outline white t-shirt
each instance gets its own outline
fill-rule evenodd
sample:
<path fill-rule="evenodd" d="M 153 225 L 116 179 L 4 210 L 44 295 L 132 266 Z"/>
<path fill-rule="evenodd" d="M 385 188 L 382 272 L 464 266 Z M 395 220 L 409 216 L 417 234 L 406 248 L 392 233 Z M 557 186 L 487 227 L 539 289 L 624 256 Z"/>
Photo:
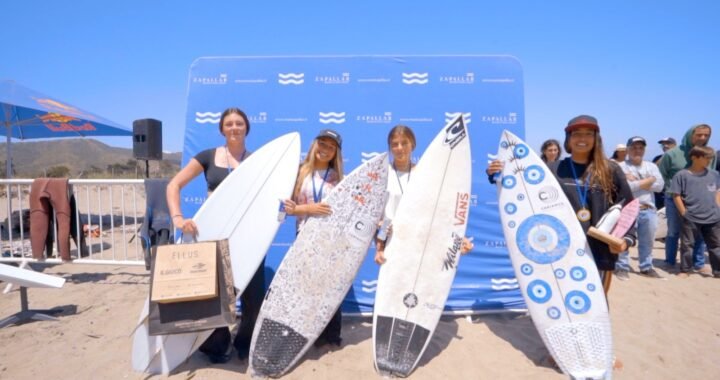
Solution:
<path fill-rule="evenodd" d="M 297 204 L 300 205 L 316 203 L 314 199 L 315 195 L 319 197 L 318 201 L 321 202 L 325 200 L 331 191 L 339 182 L 339 174 L 332 168 L 327 168 L 327 175 L 325 170 L 315 170 L 304 178 L 297 197 Z M 298 231 L 302 226 L 309 216 L 310 215 L 298 215 L 296 219 L 298 223 L 296 227 Z"/>
<path fill-rule="evenodd" d="M 391 163 L 389 170 L 387 190 L 389 194 L 388 200 L 385 208 L 384 219 L 394 219 L 395 213 L 403 193 L 407 188 L 412 172 L 412 168 L 409 172 L 395 170 Z"/>

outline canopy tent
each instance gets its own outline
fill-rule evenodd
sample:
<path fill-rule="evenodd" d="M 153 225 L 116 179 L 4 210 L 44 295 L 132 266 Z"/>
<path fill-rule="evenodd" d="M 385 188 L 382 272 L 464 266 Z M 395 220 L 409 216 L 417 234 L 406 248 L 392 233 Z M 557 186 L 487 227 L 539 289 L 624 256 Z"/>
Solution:
<path fill-rule="evenodd" d="M 11 139 L 16 138 L 21 140 L 46 138 L 100 136 L 132 136 L 132 131 L 118 124 L 51 97 L 22 86 L 11 80 L 0 80 L 0 124 L 6 128 L 7 151 L 6 168 L 7 178 L 12 177 L 11 150 Z"/>

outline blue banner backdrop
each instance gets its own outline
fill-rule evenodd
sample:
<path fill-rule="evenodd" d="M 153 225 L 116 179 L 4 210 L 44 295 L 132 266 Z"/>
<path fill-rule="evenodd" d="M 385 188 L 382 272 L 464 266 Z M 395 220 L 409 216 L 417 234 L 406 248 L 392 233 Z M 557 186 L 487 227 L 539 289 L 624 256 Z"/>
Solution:
<path fill-rule="evenodd" d="M 240 57 L 200 58 L 192 64 L 190 71 L 183 166 L 200 150 L 225 144 L 218 127 L 221 112 L 228 107 L 239 107 L 247 113 L 252 126 L 246 143 L 251 151 L 280 135 L 293 131 L 301 132 L 303 156 L 317 132 L 324 128 L 336 129 L 343 136 L 343 154 L 346 173 L 377 153 L 387 151 L 387 134 L 394 125 L 403 124 L 411 127 L 418 138 L 413 160 L 418 160 L 431 140 L 447 122 L 459 113 L 464 114 L 472 144 L 473 179 L 470 215 L 467 235 L 474 238 L 475 249 L 462 258 L 446 307 L 453 311 L 483 311 L 525 308 L 506 249 L 497 208 L 496 188 L 488 183 L 484 170 L 489 158 L 496 153 L 501 131 L 506 128 L 519 136 L 524 136 L 524 106 L 522 68 L 515 58 L 508 56 L 322 56 L 318 57 Z M 345 312 L 372 312 L 379 268 L 373 261 L 375 247 L 371 248 L 343 305 Z M 268 254 L 266 265 L 269 280 L 295 237 L 293 217 L 288 219 L 281 228 Z M 182 190 L 182 208 L 185 215 L 194 215 L 207 196 L 204 179 L 199 177 Z"/>

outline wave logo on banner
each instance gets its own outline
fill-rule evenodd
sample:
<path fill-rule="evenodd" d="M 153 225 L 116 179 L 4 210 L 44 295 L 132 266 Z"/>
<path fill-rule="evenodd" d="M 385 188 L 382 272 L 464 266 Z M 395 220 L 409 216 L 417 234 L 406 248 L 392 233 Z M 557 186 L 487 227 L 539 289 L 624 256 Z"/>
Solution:
<path fill-rule="evenodd" d="M 499 156 L 496 154 L 488 153 L 487 156 L 488 161 L 486 162 L 489 164 L 498 159 Z"/>
<path fill-rule="evenodd" d="M 204 124 L 216 124 L 220 122 L 220 117 L 222 113 L 220 112 L 215 113 L 213 112 L 196 112 L 195 115 L 196 116 L 195 120 L 197 123 Z"/>
<path fill-rule="evenodd" d="M 462 114 L 464 121 L 466 126 L 470 124 L 471 120 L 471 112 L 464 113 L 460 112 L 455 112 L 453 113 L 449 112 L 445 112 L 445 122 L 448 123 L 454 120 L 459 116 Z"/>
<path fill-rule="evenodd" d="M 343 124 L 345 121 L 346 112 L 319 112 L 319 122 L 323 124 Z"/>
<path fill-rule="evenodd" d="M 375 280 L 370 281 L 362 280 L 362 288 L 363 292 L 368 293 L 375 293 L 377 288 L 377 284 L 378 282 L 379 281 Z"/>
<path fill-rule="evenodd" d="M 491 286 L 492 290 L 498 291 L 507 290 L 518 289 L 519 287 L 518 282 L 516 278 L 492 278 L 491 281 L 492 285 Z"/>
<path fill-rule="evenodd" d="M 282 85 L 300 85 L 304 83 L 304 73 L 278 73 L 278 83 Z"/>
<path fill-rule="evenodd" d="M 406 73 L 402 72 L 402 83 L 410 85 L 414 84 L 423 85 L 427 84 L 429 80 L 428 78 L 429 74 L 427 73 Z"/>
<path fill-rule="evenodd" d="M 382 153 L 380 152 L 361 152 L 361 162 L 364 163 L 380 155 Z"/>

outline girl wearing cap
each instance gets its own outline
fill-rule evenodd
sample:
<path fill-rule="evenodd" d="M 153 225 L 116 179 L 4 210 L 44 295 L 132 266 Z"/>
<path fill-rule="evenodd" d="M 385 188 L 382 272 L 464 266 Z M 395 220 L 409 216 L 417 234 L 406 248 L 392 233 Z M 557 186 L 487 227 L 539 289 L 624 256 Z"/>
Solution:
<path fill-rule="evenodd" d="M 285 208 L 288 215 L 295 215 L 297 220 L 297 231 L 299 232 L 308 218 L 330 215 L 332 211 L 330 206 L 323 201 L 334 187 L 343 179 L 343 161 L 341 152 L 342 142 L 340 134 L 333 130 L 327 129 L 320 132 L 314 140 L 306 157 L 300 166 L 292 198 L 284 201 Z M 319 346 L 328 343 L 337 346 L 341 345 L 341 309 L 339 308 L 325 329 L 318 338 L 314 345 Z"/>
<path fill-rule="evenodd" d="M 541 147 L 541 159 L 547 164 L 554 162 L 559 160 L 561 156 L 561 151 L 560 144 L 557 140 L 553 139 L 549 139 L 544 142 Z"/>
<path fill-rule="evenodd" d="M 245 141 L 250 129 L 250 123 L 245 113 L 237 108 L 228 108 L 221 115 L 219 126 L 220 133 L 225 137 L 225 145 L 202 151 L 192 158 L 184 168 L 174 176 L 168 184 L 166 193 L 168 205 L 174 226 L 185 234 L 196 235 L 198 228 L 192 219 L 184 218 L 180 206 L 180 189 L 203 172 L 206 180 L 209 197 L 217 186 L 246 158 L 251 154 L 246 148 Z M 264 260 L 248 285 L 240 296 L 242 307 L 242 318 L 233 344 L 238 352 L 239 359 L 243 360 L 248 357 L 252 334 L 257 316 L 265 294 L 264 283 Z M 230 329 L 226 327 L 216 329 L 208 339 L 200 346 L 199 350 L 207 355 L 212 363 L 222 363 L 230 359 L 229 353 L 231 336 Z"/>
<path fill-rule="evenodd" d="M 388 146 L 393 158 L 392 164 L 390 164 L 387 190 L 389 194 L 385 209 L 383 221 L 384 224 L 389 224 L 394 217 L 398 205 L 403 194 L 409 183 L 414 165 L 411 159 L 416 145 L 415 135 L 410 127 L 403 125 L 398 125 L 390 130 L 387 138 Z M 389 242 L 392 231 L 392 224 L 382 227 L 386 231 L 378 231 L 378 236 L 376 239 L 376 253 L 374 261 L 378 264 L 384 264 L 386 259 L 384 255 L 385 246 Z M 466 238 L 463 239 L 462 253 L 464 254 L 468 252 L 473 248 L 473 244 Z"/>
<path fill-rule="evenodd" d="M 560 184 L 564 193 L 568 198 L 585 233 L 591 226 L 596 224 L 613 204 L 622 201 L 624 206 L 634 199 L 625 176 L 618 165 L 605 157 L 598 122 L 593 116 L 581 115 L 570 120 L 565 129 L 564 148 L 571 156 L 548 165 Z M 623 252 L 636 243 L 636 230 L 633 225 L 626 234 L 620 245 L 609 245 L 587 235 L 587 240 L 600 275 L 606 297 L 610 287 L 612 276 L 619 253 Z M 489 165 L 486 171 L 492 181 L 494 173 L 500 173 L 504 164 L 497 159 Z M 613 368 L 622 368 L 623 364 L 615 358 Z M 550 356 L 549 361 L 554 364 L 554 360 Z"/>
<path fill-rule="evenodd" d="M 605 157 L 597 119 L 591 116 L 581 115 L 570 120 L 565 130 L 564 148 L 571 156 L 548 165 L 556 177 L 573 207 L 584 231 L 597 223 L 611 206 L 620 201 L 626 204 L 634 199 L 624 174 L 618 165 Z M 612 276 L 619 253 L 623 252 L 636 241 L 636 231 L 633 226 L 625 235 L 621 245 L 610 245 L 588 236 L 588 242 L 601 277 L 606 296 L 609 290 Z M 492 161 L 486 171 L 492 180 L 493 174 L 501 172 L 503 164 L 500 160 Z"/>

